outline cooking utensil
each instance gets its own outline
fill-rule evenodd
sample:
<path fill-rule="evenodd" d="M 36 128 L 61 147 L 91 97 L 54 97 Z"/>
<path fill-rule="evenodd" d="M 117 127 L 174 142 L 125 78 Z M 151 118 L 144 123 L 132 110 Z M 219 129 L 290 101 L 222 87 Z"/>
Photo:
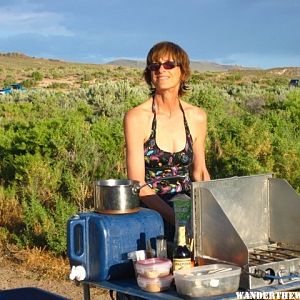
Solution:
<path fill-rule="evenodd" d="M 134 180 L 129 180 L 109 179 L 107 180 L 99 180 L 95 182 L 94 199 L 94 207 L 96 212 L 104 213 L 109 214 L 120 214 L 133 213 L 139 211 L 139 200 L 138 193 L 134 193 L 133 190 L 139 187 L 139 182 Z"/>
<path fill-rule="evenodd" d="M 134 180 L 123 179 L 119 179 L 97 180 L 94 187 L 94 207 L 96 212 L 104 213 L 109 214 L 120 214 L 133 213 L 138 211 L 140 206 L 139 193 L 142 188 L 150 184 L 164 180 L 168 180 L 175 179 L 184 178 L 187 176 L 180 175 L 176 176 L 163 177 L 159 179 L 151 180 L 141 186 L 138 181 Z"/>

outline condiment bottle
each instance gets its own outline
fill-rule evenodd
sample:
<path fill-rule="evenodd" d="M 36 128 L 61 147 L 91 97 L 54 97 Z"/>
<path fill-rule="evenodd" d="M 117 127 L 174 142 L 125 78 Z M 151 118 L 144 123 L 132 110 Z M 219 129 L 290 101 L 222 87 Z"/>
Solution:
<path fill-rule="evenodd" d="M 167 240 L 165 236 L 163 235 L 161 235 L 156 237 L 156 257 L 161 258 L 167 258 Z"/>
<path fill-rule="evenodd" d="M 152 248 L 150 240 L 147 240 L 147 245 L 146 250 L 147 258 L 153 258 L 155 255 L 155 250 Z"/>
<path fill-rule="evenodd" d="M 187 269 L 191 268 L 191 252 L 188 248 L 186 244 L 186 235 L 185 226 L 183 225 L 179 225 L 178 232 L 178 237 L 177 244 L 174 249 L 173 256 L 173 271 L 174 271 L 182 269 Z"/>
<path fill-rule="evenodd" d="M 191 267 L 195 267 L 196 264 L 194 256 L 194 240 L 195 239 L 191 238 L 190 243 L 191 259 Z"/>

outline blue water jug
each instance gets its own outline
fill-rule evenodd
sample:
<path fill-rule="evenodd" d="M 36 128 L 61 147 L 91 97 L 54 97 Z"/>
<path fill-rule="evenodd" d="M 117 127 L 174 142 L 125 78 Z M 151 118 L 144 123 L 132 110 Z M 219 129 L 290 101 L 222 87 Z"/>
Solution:
<path fill-rule="evenodd" d="M 141 208 L 138 212 L 130 214 L 116 215 L 112 215 L 89 212 L 81 213 L 68 220 L 67 227 L 67 252 L 71 266 L 82 266 L 86 272 L 83 280 L 96 282 L 104 280 L 116 279 L 130 277 L 134 276 L 133 263 L 126 257 L 129 252 L 140 250 L 146 250 L 147 241 L 150 240 L 152 248 L 155 249 L 155 241 L 157 236 L 164 234 L 164 226 L 162 218 L 158 212 L 145 208 Z"/>

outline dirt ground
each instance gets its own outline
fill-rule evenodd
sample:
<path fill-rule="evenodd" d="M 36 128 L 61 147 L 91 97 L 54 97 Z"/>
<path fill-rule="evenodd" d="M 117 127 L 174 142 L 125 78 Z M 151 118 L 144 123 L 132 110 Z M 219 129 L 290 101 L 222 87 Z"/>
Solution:
<path fill-rule="evenodd" d="M 0 294 L 2 290 L 30 287 L 39 288 L 44 290 L 68 298 L 66 299 L 77 300 L 83 299 L 83 289 L 81 285 L 77 285 L 72 281 L 68 279 L 69 273 L 69 266 L 67 260 L 56 259 L 47 254 L 43 253 L 43 251 L 21 251 L 16 252 L 6 249 L 0 249 Z M 102 300 L 110 300 L 109 292 L 107 290 L 91 287 L 90 291 L 91 295 L 91 300 L 101 299 Z"/>

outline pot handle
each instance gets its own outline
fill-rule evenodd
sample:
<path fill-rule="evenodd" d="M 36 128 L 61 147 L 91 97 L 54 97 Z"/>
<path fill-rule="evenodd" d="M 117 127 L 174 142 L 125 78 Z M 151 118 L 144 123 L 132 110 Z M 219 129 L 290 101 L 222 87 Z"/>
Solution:
<path fill-rule="evenodd" d="M 164 177 L 157 179 L 150 180 L 148 181 L 144 184 L 140 186 L 137 184 L 133 185 L 132 192 L 135 194 L 139 194 L 140 190 L 144 187 L 148 185 L 153 183 L 158 182 L 165 180 L 174 179 L 185 178 L 188 176 L 186 175 L 175 175 L 177 176 L 172 176 Z"/>
<path fill-rule="evenodd" d="M 138 183 L 134 184 L 133 183 L 132 192 L 134 195 L 138 195 L 141 187 L 140 187 Z M 142 186 L 144 186 L 148 185 L 146 184 L 144 185 Z"/>

